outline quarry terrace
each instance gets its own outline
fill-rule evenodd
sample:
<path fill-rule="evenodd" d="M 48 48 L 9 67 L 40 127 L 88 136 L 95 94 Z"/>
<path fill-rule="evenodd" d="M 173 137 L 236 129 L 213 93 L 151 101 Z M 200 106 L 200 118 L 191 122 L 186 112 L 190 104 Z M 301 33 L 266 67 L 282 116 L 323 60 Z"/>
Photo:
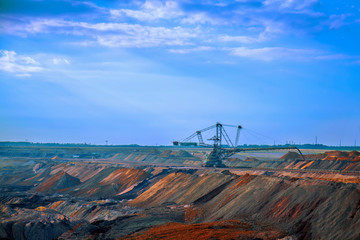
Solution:
<path fill-rule="evenodd" d="M 205 167 L 202 164 L 211 150 L 207 148 L 147 147 L 132 146 L 124 147 L 93 147 L 1 146 L 0 151 L 0 239 L 7 239 L 271 239 L 360 239 L 360 152 L 331 150 L 303 149 L 304 159 L 295 151 L 239 153 L 227 159 L 223 168 Z"/>

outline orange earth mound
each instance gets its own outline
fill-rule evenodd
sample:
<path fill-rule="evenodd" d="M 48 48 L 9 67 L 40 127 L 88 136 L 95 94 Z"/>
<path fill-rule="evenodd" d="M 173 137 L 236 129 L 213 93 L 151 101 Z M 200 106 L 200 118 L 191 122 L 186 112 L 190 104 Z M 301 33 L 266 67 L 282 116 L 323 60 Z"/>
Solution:
<path fill-rule="evenodd" d="M 257 229 L 251 225 L 237 220 L 228 220 L 226 221 L 212 222 L 208 223 L 188 224 L 177 223 L 173 222 L 154 227 L 144 232 L 136 233 L 120 238 L 122 240 L 139 240 L 162 239 L 170 240 L 189 239 L 203 240 L 214 239 L 224 240 L 239 239 L 277 239 L 285 236 L 284 234 L 277 230 L 257 226 Z"/>
<path fill-rule="evenodd" d="M 80 180 L 74 177 L 63 171 L 60 171 L 49 179 L 41 184 L 39 186 L 36 190 L 39 192 L 56 191 L 63 189 L 69 188 L 77 185 L 81 183 Z"/>
<path fill-rule="evenodd" d="M 324 160 L 343 161 L 360 161 L 360 152 L 356 151 L 347 152 L 345 151 L 327 151 L 327 152 L 316 154 L 309 154 L 305 155 L 305 158 L 309 160 Z"/>
<path fill-rule="evenodd" d="M 280 159 L 289 160 L 293 160 L 302 159 L 299 153 L 295 152 L 293 152 L 289 151 L 289 152 L 285 154 L 285 155 L 280 158 Z"/>

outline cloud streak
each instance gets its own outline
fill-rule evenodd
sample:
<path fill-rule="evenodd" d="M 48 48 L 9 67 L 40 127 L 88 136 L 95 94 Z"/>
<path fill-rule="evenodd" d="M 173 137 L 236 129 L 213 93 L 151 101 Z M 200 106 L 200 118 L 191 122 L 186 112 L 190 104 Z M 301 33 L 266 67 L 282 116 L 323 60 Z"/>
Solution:
<path fill-rule="evenodd" d="M 344 25 L 348 15 L 343 14 L 324 17 L 312 14 L 312 8 L 318 0 L 263 0 L 254 5 L 252 1 L 238 1 L 232 4 L 221 4 L 217 1 L 208 1 L 204 3 L 196 3 L 191 1 L 153 0 L 117 4 L 116 6 L 109 4 L 106 9 L 89 2 L 68 0 L 71 4 L 88 6 L 95 11 L 91 19 L 70 17 L 42 17 L 6 15 L 0 16 L 1 25 L 0 32 L 5 35 L 14 35 L 26 38 L 36 37 L 45 34 L 53 34 L 71 36 L 71 40 L 58 40 L 82 46 L 101 46 L 113 48 L 161 48 L 165 51 L 173 53 L 185 54 L 203 51 L 210 49 L 233 49 L 229 52 L 234 56 L 245 57 L 265 61 L 272 61 L 285 57 L 292 60 L 291 55 L 305 55 L 299 50 L 308 48 L 300 43 L 284 47 L 279 40 L 307 34 L 307 31 L 320 31 L 325 26 L 336 30 Z M 268 47 L 273 45 L 272 41 L 276 42 L 277 47 Z M 330 53 L 327 55 L 333 55 L 338 53 Z"/>
<path fill-rule="evenodd" d="M 251 48 L 243 47 L 235 48 L 228 49 L 232 55 L 240 57 L 247 58 L 255 60 L 267 61 L 280 60 L 306 60 L 313 59 L 315 55 L 319 53 L 317 50 L 307 49 L 297 49 L 278 47 Z"/>
<path fill-rule="evenodd" d="M 137 19 L 141 21 L 151 21 L 159 19 L 171 19 L 179 17 L 184 14 L 176 1 L 168 1 L 164 2 L 158 1 L 146 1 L 141 5 L 139 10 L 125 9 L 111 9 L 110 12 L 111 16 L 115 18 L 120 18 L 125 16 Z"/>
<path fill-rule="evenodd" d="M 21 55 L 17 55 L 15 51 L 0 50 L 0 70 L 6 72 L 15 74 L 16 76 L 23 77 L 27 77 L 31 76 L 31 74 L 36 72 L 40 72 L 44 70 L 40 65 L 40 63 L 39 63 L 32 58 L 28 56 Z"/>
<path fill-rule="evenodd" d="M 68 59 L 64 58 L 53 58 L 52 61 L 53 64 L 55 65 L 70 64 L 70 61 Z"/>
<path fill-rule="evenodd" d="M 195 48 L 181 49 L 170 49 L 169 52 L 174 53 L 182 54 L 186 54 L 195 52 L 208 51 L 215 50 L 215 48 L 214 47 L 204 46 L 200 46 Z"/>
<path fill-rule="evenodd" d="M 65 21 L 60 19 L 41 19 L 37 20 L 33 20 L 21 29 L 12 28 L 8 30 L 16 34 L 34 34 L 43 33 L 70 34 L 76 36 L 85 36 L 90 38 L 79 43 L 81 45 L 100 45 L 110 47 L 151 47 L 164 46 L 185 45 L 189 45 L 191 39 L 196 38 L 199 33 L 199 29 L 195 28 L 175 27 L 170 28 L 164 27 L 158 27 L 146 26 L 139 24 L 117 23 L 111 22 L 93 23 L 69 21 Z"/>
<path fill-rule="evenodd" d="M 263 5 L 268 7 L 282 9 L 283 9 L 302 10 L 310 7 L 315 4 L 318 0 L 265 0 L 263 3 Z"/>

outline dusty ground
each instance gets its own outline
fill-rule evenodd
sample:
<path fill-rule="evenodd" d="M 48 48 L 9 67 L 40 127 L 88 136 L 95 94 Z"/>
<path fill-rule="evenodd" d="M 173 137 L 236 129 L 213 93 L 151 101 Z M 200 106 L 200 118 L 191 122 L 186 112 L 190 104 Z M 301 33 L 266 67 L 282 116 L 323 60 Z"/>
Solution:
<path fill-rule="evenodd" d="M 80 150 L 67 151 L 56 149 L 52 152 L 48 149 L 44 157 L 38 157 L 39 153 L 21 153 L 31 155 L 18 157 L 0 156 L 0 239 L 157 239 L 281 239 L 360 239 L 360 180 L 358 152 L 331 152 L 308 155 L 304 161 L 289 153 L 281 159 L 261 159 L 251 158 L 228 160 L 234 168 L 222 169 L 211 169 L 199 167 L 203 154 L 199 151 L 193 152 L 147 149 L 143 152 L 137 149 L 127 149 L 123 152 L 111 154 L 105 159 L 75 159 L 68 157 Z"/>

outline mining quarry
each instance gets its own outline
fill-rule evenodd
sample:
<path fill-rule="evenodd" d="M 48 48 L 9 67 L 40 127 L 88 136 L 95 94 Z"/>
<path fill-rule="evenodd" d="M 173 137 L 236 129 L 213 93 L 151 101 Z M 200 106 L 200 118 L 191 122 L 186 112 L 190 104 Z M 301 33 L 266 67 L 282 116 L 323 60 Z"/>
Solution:
<path fill-rule="evenodd" d="M 0 0 L 0 240 L 360 240 L 360 0 L 204 0 Z"/>
<path fill-rule="evenodd" d="M 1 146 L 0 154 L 0 239 L 281 239 L 285 240 L 306 239 L 360 239 L 360 151 L 303 151 L 304 159 L 294 150 L 278 152 L 276 156 L 269 153 L 237 153 L 223 161 L 225 167 L 204 167 L 203 163 L 211 152 L 211 148 L 159 147 L 61 147 L 27 146 L 15 147 Z"/>

